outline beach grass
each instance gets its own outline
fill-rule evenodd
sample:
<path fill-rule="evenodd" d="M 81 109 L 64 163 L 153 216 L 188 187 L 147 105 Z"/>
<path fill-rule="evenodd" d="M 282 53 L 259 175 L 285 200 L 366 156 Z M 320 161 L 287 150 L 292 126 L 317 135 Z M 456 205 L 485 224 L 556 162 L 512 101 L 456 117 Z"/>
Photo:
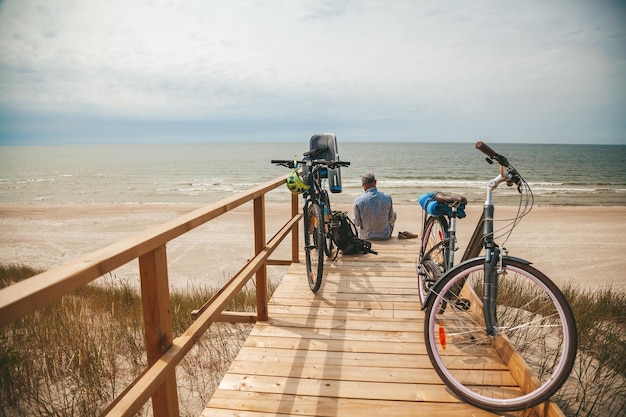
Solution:
<path fill-rule="evenodd" d="M 127 283 L 109 275 L 0 330 L 0 416 L 77 416 L 98 415 L 146 366 L 141 300 L 138 292 Z M 552 398 L 569 417 L 613 416 L 624 412 L 626 408 L 626 334 L 626 294 L 608 288 L 592 291 L 569 286 L 564 289 L 576 316 L 580 342 L 576 365 L 567 384 Z M 218 323 L 211 327 L 176 370 L 182 416 L 199 415 L 247 336 L 252 325 Z M 205 303 L 218 289 L 204 288 L 191 288 L 171 294 L 174 336 L 181 334 L 192 322 L 190 312 Z M 42 271 L 20 265 L 0 265 L 0 289 Z M 255 288 L 245 288 L 228 309 L 232 311 L 254 311 L 256 304 Z M 149 402 L 140 415 L 150 415 Z"/>
<path fill-rule="evenodd" d="M 108 274 L 96 282 L 58 300 L 38 311 L 0 329 L 0 416 L 96 416 L 139 375 L 147 365 L 143 327 L 141 300 L 136 288 Z M 177 368 L 177 381 L 182 416 L 196 416 L 200 414 L 250 330 L 251 324 L 214 323 Z M 195 288 L 185 291 L 173 292 L 170 297 L 174 337 L 185 331 L 193 321 L 190 312 L 202 306 L 218 290 L 210 288 Z M 0 289 L 41 272 L 25 266 L 15 265 L 0 265 Z M 227 309 L 231 311 L 254 311 L 256 307 L 255 289 L 245 287 Z M 150 415 L 150 401 L 139 414 Z"/>
<path fill-rule="evenodd" d="M 626 351 L 626 293 L 613 290 L 609 287 L 592 290 L 580 290 L 570 285 L 563 289 L 575 315 L 579 338 L 579 349 L 576 363 L 569 380 L 555 398 L 567 416 L 612 416 L 625 415 L 626 411 Z"/>

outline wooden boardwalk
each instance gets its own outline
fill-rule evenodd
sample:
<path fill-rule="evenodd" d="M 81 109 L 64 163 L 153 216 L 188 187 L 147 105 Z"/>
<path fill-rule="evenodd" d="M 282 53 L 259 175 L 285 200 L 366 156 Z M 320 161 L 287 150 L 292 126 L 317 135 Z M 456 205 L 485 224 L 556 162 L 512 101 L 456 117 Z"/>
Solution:
<path fill-rule="evenodd" d="M 269 304 L 269 321 L 257 323 L 201 416 L 357 416 L 361 417 L 380 416 L 515 416 L 523 414 L 494 414 L 460 402 L 443 384 L 433 369 L 426 353 L 423 336 L 423 316 L 417 294 L 415 262 L 418 251 L 418 241 L 393 238 L 384 242 L 375 242 L 374 247 L 380 254 L 349 256 L 326 262 L 323 286 L 316 295 L 309 290 L 306 280 L 304 263 L 292 264 Z"/>

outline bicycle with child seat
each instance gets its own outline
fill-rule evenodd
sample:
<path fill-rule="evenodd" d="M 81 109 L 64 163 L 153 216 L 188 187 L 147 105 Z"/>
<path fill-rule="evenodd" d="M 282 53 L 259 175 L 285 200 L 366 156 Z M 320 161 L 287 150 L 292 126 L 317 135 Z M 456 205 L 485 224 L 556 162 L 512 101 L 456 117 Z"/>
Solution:
<path fill-rule="evenodd" d="M 488 182 L 486 199 L 482 215 L 460 263 L 454 266 L 456 243 L 456 220 L 464 217 L 465 197 L 456 194 L 434 193 L 421 196 L 420 201 L 426 212 L 423 221 L 422 238 L 417 268 L 420 298 L 425 315 L 424 328 L 426 348 L 434 369 L 449 388 L 466 402 L 491 411 L 511 411 L 531 408 L 549 399 L 565 382 L 573 367 L 578 343 L 575 319 L 565 296 L 548 277 L 533 267 L 529 261 L 510 256 L 504 246 L 518 222 L 532 210 L 533 196 L 529 185 L 507 159 L 479 140 L 475 147 L 487 155 L 487 162 L 499 164 L 499 175 Z M 508 219 L 503 227 L 495 230 L 493 191 L 502 183 L 516 185 L 520 195 L 518 210 L 514 218 Z M 501 246 L 494 241 L 504 237 Z"/>
<path fill-rule="evenodd" d="M 305 152 L 303 160 L 272 160 L 271 163 L 290 168 L 292 172 L 287 179 L 287 186 L 294 193 L 303 194 L 304 202 L 303 212 L 304 218 L 304 244 L 307 275 L 309 287 L 314 293 L 318 291 L 322 283 L 324 260 L 324 255 L 330 258 L 337 254 L 332 235 L 332 211 L 328 192 L 326 188 L 326 179 L 329 169 L 349 166 L 351 162 L 335 160 L 315 159 L 317 155 L 324 153 L 328 148 L 322 147 Z"/>

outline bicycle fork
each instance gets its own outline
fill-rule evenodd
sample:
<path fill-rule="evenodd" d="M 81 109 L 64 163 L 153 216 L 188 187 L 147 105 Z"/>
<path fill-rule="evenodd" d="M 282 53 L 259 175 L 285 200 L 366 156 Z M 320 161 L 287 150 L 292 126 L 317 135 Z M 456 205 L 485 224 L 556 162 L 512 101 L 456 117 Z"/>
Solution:
<path fill-rule="evenodd" d="M 484 266 L 483 309 L 486 329 L 486 333 L 491 336 L 495 336 L 497 332 L 496 302 L 498 290 L 498 267 L 500 256 L 500 248 L 496 245 L 492 248 L 487 248 Z"/>
<path fill-rule="evenodd" d="M 486 239 L 485 246 L 484 278 L 483 289 L 483 311 L 486 329 L 486 333 L 491 336 L 497 335 L 497 327 L 496 302 L 498 290 L 498 267 L 500 259 L 500 247 L 494 242 L 493 235 L 493 205 L 486 205 L 485 210 L 485 225 L 484 234 Z"/>

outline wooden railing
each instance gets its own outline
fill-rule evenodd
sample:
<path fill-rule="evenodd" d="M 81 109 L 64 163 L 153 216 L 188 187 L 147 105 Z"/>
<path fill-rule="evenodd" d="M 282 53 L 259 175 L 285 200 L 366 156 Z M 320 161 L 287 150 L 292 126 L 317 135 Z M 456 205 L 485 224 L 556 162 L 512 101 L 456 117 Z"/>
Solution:
<path fill-rule="evenodd" d="M 179 416 L 175 368 L 213 322 L 221 321 L 267 321 L 268 287 L 266 265 L 298 262 L 298 222 L 300 218 L 297 195 L 291 195 L 291 219 L 266 243 L 265 212 L 265 194 L 284 184 L 286 178 L 280 177 L 243 193 L 189 213 L 171 221 L 79 258 L 71 262 L 0 290 L 0 326 L 5 325 L 46 305 L 135 259 L 139 259 L 139 266 L 148 366 L 101 415 L 106 416 L 133 416 L 152 397 L 154 417 Z M 195 322 L 180 336 L 173 339 L 169 291 L 166 243 L 215 218 L 249 201 L 253 201 L 254 235 L 255 256 L 201 308 L 194 312 Z M 230 302 L 250 279 L 256 273 L 257 305 L 256 314 L 243 315 L 223 311 Z M 271 254 L 290 232 L 292 237 L 292 260 L 268 260 Z"/>

